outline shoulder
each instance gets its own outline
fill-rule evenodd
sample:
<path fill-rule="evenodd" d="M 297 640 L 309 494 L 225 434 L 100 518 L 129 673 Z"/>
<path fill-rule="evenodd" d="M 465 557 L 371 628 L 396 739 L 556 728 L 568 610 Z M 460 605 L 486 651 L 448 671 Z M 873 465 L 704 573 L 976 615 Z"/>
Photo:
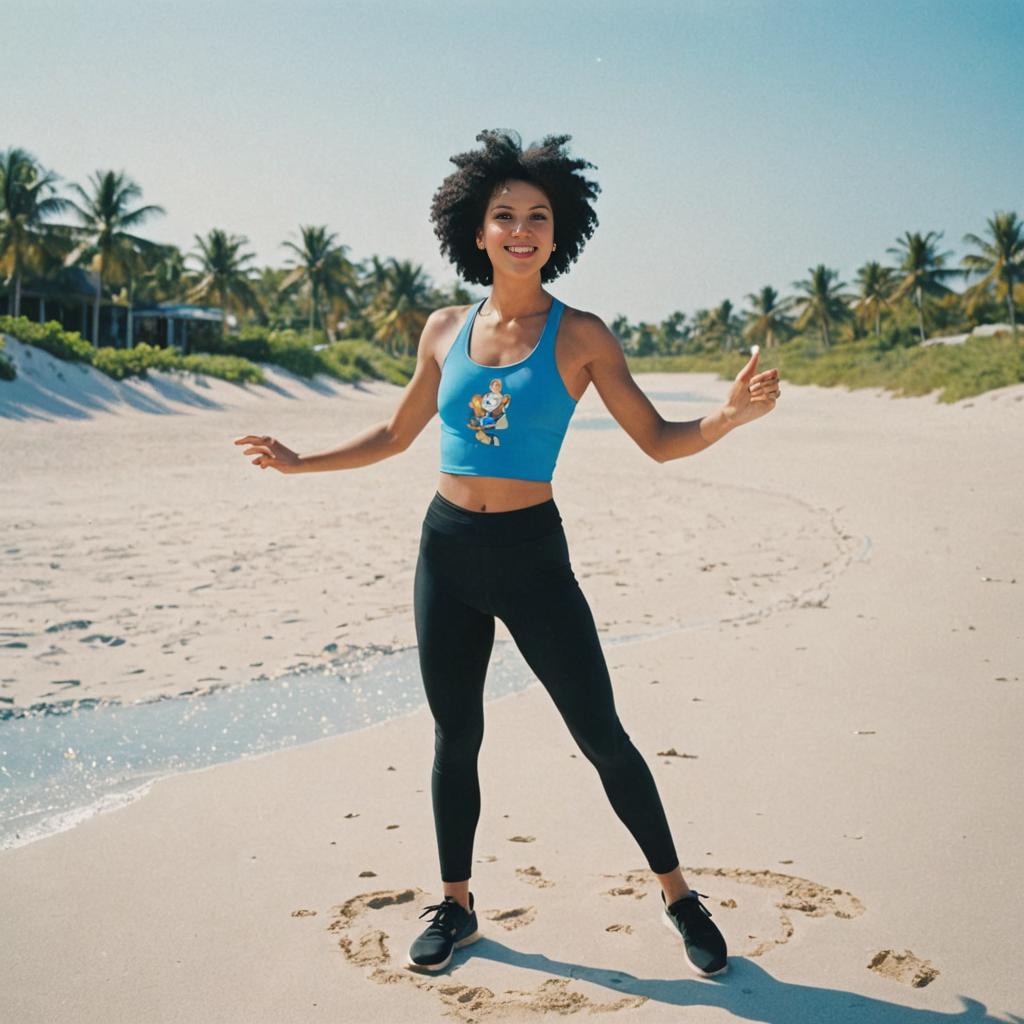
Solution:
<path fill-rule="evenodd" d="M 462 305 L 441 307 L 432 311 L 427 318 L 422 329 L 419 348 L 420 353 L 426 356 L 435 357 L 439 349 L 454 338 L 473 305 Z"/>
<path fill-rule="evenodd" d="M 454 324 L 461 324 L 476 303 L 472 304 L 441 307 L 432 311 L 427 318 L 424 329 L 434 332 L 442 332 Z"/>
<path fill-rule="evenodd" d="M 561 331 L 569 340 L 571 347 L 584 357 L 583 362 L 587 363 L 616 354 L 621 353 L 621 346 L 613 332 L 597 314 L 565 305 L 560 325 Z"/>

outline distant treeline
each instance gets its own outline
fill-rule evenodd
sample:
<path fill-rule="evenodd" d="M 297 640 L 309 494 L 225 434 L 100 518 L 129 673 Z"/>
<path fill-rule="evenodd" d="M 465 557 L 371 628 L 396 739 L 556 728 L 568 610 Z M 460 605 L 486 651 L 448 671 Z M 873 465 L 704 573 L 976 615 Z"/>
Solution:
<path fill-rule="evenodd" d="M 394 259 L 350 260 L 348 250 L 324 224 L 299 226 L 297 240 L 283 241 L 286 266 L 255 268 L 247 239 L 213 227 L 188 253 L 137 234 L 142 223 L 165 211 L 157 205 L 140 205 L 141 188 L 122 172 L 96 171 L 86 185 L 67 184 L 20 148 L 0 152 L 0 282 L 10 315 L 19 316 L 24 283 L 43 281 L 57 287 L 69 268 L 80 267 L 92 272 L 91 337 L 99 340 L 101 305 L 201 304 L 221 310 L 220 330 L 203 334 L 202 350 L 214 355 L 245 359 L 260 331 L 261 354 L 310 367 L 325 361 L 341 373 L 353 372 L 335 343 L 353 340 L 390 357 L 413 355 L 427 315 L 439 306 L 469 303 L 474 297 L 459 281 L 446 289 L 436 288 L 420 265 Z M 716 308 L 673 313 L 660 323 L 634 322 L 619 314 L 609 325 L 630 358 L 689 357 L 704 366 L 735 363 L 735 354 L 755 342 L 770 352 L 771 364 L 796 368 L 828 355 L 829 375 L 846 363 L 829 354 L 853 345 L 848 355 L 869 354 L 875 373 L 890 373 L 901 357 L 886 354 L 915 347 L 930 336 L 966 333 L 982 324 L 1006 323 L 1017 340 L 1016 314 L 1024 298 L 1024 227 L 1015 212 L 995 212 L 982 235 L 966 234 L 963 241 L 971 250 L 956 268 L 948 265 L 951 253 L 938 250 L 942 232 L 905 232 L 887 252 L 893 259 L 863 263 L 850 286 L 831 268 L 819 263 L 784 296 L 769 284 L 746 296 L 743 310 L 726 298 Z M 962 350 L 960 355 L 919 356 L 931 365 L 960 365 L 969 353 L 1004 344 L 974 339 L 965 346 L 934 346 Z M 127 350 L 110 367 L 136 365 L 150 357 L 132 358 L 132 317 L 128 314 Z M 410 360 L 396 359 L 384 373 L 397 381 L 408 377 Z M 67 215 L 78 221 L 75 226 L 54 222 Z M 1011 366 L 1004 361 L 995 376 L 1001 379 Z M 7 331 L 26 340 L 27 327 Z M 958 278 L 964 285 L 959 292 L 950 286 Z"/>

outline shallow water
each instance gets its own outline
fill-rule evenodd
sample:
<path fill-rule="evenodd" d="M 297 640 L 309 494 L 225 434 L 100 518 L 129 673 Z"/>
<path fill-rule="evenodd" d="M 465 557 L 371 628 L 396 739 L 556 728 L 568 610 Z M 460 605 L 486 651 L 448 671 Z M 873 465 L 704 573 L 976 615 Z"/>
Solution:
<path fill-rule="evenodd" d="M 414 711 L 425 705 L 416 648 L 352 650 L 324 667 L 132 703 L 87 699 L 0 710 L 0 849 L 17 847 L 70 828 L 98 812 L 122 806 L 142 796 L 154 781 L 164 776 L 254 756 L 361 729 Z M 526 689 L 538 682 L 512 641 L 496 640 L 485 683 L 485 702 Z M 608 647 L 650 639 L 654 635 L 602 637 L 602 645 Z M 676 624 L 663 632 L 707 626 L 711 619 Z"/>
<path fill-rule="evenodd" d="M 425 704 L 415 647 L 392 651 L 387 649 L 353 651 L 329 666 L 193 693 L 125 704 L 112 701 L 69 701 L 1 712 L 0 726 L 0 849 L 18 846 L 69 827 L 103 809 L 119 806 L 143 794 L 158 777 L 260 754 L 352 731 L 414 711 Z M 533 679 L 513 644 L 496 642 L 486 682 L 485 700 L 525 689 Z"/>

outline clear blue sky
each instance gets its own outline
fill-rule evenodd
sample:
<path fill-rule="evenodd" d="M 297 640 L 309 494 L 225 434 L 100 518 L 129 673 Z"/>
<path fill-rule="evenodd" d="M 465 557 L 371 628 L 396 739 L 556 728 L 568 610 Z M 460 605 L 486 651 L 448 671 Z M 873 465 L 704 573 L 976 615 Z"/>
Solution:
<path fill-rule="evenodd" d="M 746 295 L 769 283 L 784 294 L 819 261 L 838 269 L 847 283 L 866 259 L 888 260 L 886 249 L 906 231 L 945 231 L 941 246 L 961 256 L 964 232 L 982 233 L 996 209 L 1024 210 L 1024 2 L 882 2 L 566 2 L 438 0 L 335 2 L 6 0 L 2 10 L 4 78 L 0 146 L 20 145 L 64 178 L 82 183 L 96 169 L 124 170 L 143 187 L 143 200 L 166 208 L 142 233 L 192 249 L 194 236 L 216 226 L 248 237 L 260 263 L 285 264 L 284 238 L 297 239 L 298 224 L 327 224 L 357 259 L 376 254 L 421 262 L 438 284 L 454 281 L 454 271 L 440 256 L 428 217 L 430 200 L 454 153 L 472 148 L 482 128 L 515 127 L 527 143 L 551 133 L 570 133 L 572 151 L 597 164 L 599 228 L 573 270 L 549 286 L 565 302 L 611 317 L 650 320 L 730 300 L 744 308 Z"/>

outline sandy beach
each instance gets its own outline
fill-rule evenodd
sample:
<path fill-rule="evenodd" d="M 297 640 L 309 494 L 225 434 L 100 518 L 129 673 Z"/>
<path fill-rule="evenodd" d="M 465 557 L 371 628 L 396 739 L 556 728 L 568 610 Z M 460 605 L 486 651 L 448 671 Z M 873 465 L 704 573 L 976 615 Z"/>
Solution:
<path fill-rule="evenodd" d="M 721 979 L 696 979 L 660 918 L 659 886 L 539 683 L 489 702 L 480 768 L 483 804 L 471 887 L 485 938 L 457 953 L 448 972 L 430 978 L 401 968 L 423 907 L 441 898 L 430 803 L 433 726 L 426 706 L 361 730 L 157 779 L 143 796 L 56 833 L 0 849 L 0 1020 L 23 1022 L 535 1021 L 573 1014 L 652 1021 L 883 1022 L 1021 1020 L 1024 994 L 1017 972 L 1024 814 L 1019 797 L 1024 670 L 1023 384 L 948 405 L 882 393 L 784 384 L 777 411 L 694 457 L 657 465 L 614 425 L 593 388 L 580 403 L 553 481 L 575 568 L 605 643 L 621 719 L 657 779 L 688 882 L 702 892 L 729 944 L 731 968 Z M 255 469 L 231 442 L 249 432 L 270 433 L 301 452 L 326 449 L 391 413 L 399 388 L 302 381 L 268 366 L 269 389 L 168 374 L 121 384 L 8 340 L 20 377 L 0 384 L 0 455 L 5 532 L 0 601 L 0 742 L 34 707 L 45 728 L 78 700 L 78 716 L 104 716 L 108 703 L 204 701 L 221 689 L 331 665 L 349 651 L 413 648 L 412 585 L 420 522 L 437 483 L 438 420 L 401 456 L 357 471 L 291 476 Z M 728 389 L 711 374 L 638 377 L 664 417 L 690 420 L 714 410 Z"/>

